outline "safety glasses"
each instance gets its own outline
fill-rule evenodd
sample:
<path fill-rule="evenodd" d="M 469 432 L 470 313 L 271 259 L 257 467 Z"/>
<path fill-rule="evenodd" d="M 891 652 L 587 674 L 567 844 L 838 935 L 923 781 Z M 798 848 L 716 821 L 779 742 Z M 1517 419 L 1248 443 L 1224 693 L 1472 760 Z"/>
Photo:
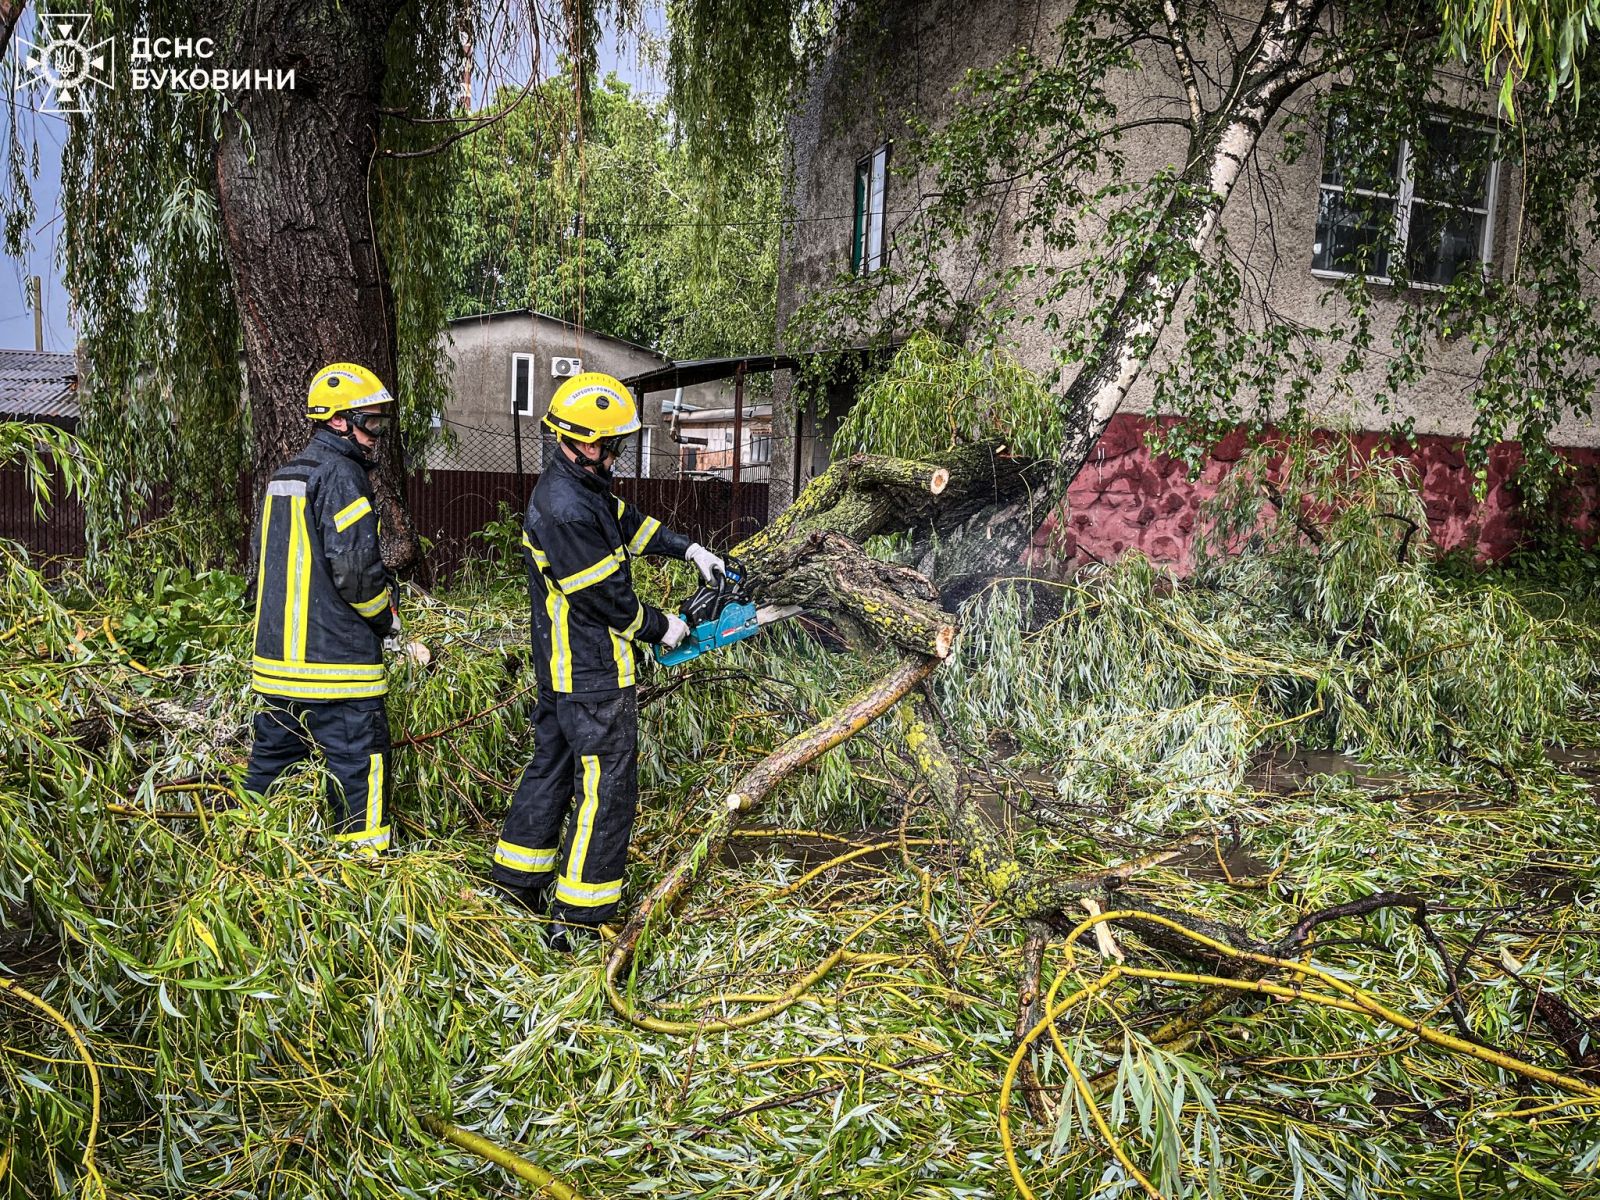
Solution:
<path fill-rule="evenodd" d="M 351 414 L 350 421 L 353 426 L 373 437 L 381 437 L 393 427 L 393 417 L 387 413 L 358 411 Z"/>
<path fill-rule="evenodd" d="M 621 457 L 625 450 L 628 440 L 626 436 L 601 438 L 599 444 L 603 455 L 615 458 Z"/>

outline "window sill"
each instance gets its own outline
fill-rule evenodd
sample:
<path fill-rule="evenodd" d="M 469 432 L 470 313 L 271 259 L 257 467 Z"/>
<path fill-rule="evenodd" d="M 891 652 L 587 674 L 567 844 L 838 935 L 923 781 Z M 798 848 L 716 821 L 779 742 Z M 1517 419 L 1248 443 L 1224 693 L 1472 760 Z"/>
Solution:
<path fill-rule="evenodd" d="M 1364 279 L 1367 283 L 1398 290 L 1432 292 L 1443 292 L 1449 285 L 1425 282 L 1411 282 L 1402 286 L 1389 277 L 1365 276 L 1314 267 L 1309 269 L 1313 277 L 1326 281 L 1333 282 L 1355 279 Z"/>

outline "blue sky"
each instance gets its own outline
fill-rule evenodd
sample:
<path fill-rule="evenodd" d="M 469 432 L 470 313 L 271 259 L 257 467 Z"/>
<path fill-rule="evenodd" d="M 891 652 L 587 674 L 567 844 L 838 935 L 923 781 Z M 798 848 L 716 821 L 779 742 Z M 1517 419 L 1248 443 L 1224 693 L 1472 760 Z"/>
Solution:
<path fill-rule="evenodd" d="M 77 339 L 70 320 L 67 294 L 58 261 L 63 232 L 60 211 L 60 159 L 66 132 L 66 118 L 30 111 L 23 100 L 17 108 L 17 126 L 27 144 L 37 143 L 40 171 L 32 189 L 36 213 L 29 250 L 21 261 L 5 255 L 0 273 L 0 348 L 31 348 L 33 344 L 33 315 L 27 301 L 28 279 L 37 273 L 43 280 L 44 347 L 48 350 L 72 351 Z M 609 30 L 597 53 L 600 72 L 613 71 L 645 95 L 659 96 L 664 86 L 660 72 L 642 59 L 630 38 L 624 47 Z M 14 47 L 33 36 L 34 8 L 26 9 L 14 36 Z M 659 6 L 651 5 L 645 20 L 659 34 L 662 19 Z M 511 78 L 520 74 L 512 61 L 487 74 Z M 126 70 L 125 63 L 117 63 L 117 72 Z M 473 88 L 481 96 L 480 85 Z"/>

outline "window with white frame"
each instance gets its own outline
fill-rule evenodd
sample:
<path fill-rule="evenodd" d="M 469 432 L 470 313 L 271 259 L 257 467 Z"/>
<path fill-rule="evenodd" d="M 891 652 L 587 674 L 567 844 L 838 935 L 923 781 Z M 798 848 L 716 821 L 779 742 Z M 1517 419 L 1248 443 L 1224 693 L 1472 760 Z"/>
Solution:
<path fill-rule="evenodd" d="M 851 261 L 853 273 L 860 275 L 878 270 L 885 262 L 884 228 L 887 158 L 890 144 L 886 143 L 858 161 L 855 173 L 854 200 L 854 218 Z"/>
<path fill-rule="evenodd" d="M 1320 191 L 1312 270 L 1317 274 L 1340 277 L 1359 275 L 1389 283 L 1400 265 L 1410 286 L 1439 286 L 1450 284 L 1462 270 L 1485 267 L 1491 259 L 1497 168 L 1494 130 L 1457 115 L 1438 114 L 1425 120 L 1421 138 L 1402 140 L 1393 157 L 1375 167 L 1377 157 L 1354 129 L 1347 113 L 1336 106 L 1330 115 Z"/>
<path fill-rule="evenodd" d="M 514 353 L 511 357 L 511 387 L 512 411 L 517 415 L 523 417 L 532 417 L 540 415 L 534 412 L 533 377 L 534 355 L 526 353 Z"/>
<path fill-rule="evenodd" d="M 770 465 L 772 450 L 772 438 L 768 432 L 747 436 L 743 465 L 750 466 Z"/>

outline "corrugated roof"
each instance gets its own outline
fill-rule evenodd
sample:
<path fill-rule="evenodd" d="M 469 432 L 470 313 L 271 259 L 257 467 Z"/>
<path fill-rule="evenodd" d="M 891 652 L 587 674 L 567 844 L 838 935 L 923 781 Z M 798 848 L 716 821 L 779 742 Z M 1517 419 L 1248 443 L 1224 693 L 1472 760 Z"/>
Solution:
<path fill-rule="evenodd" d="M 741 367 L 748 374 L 796 368 L 801 364 L 798 358 L 780 355 L 749 355 L 738 357 L 678 361 L 656 370 L 635 375 L 622 381 L 637 394 L 673 389 L 733 378 Z"/>
<path fill-rule="evenodd" d="M 27 350 L 0 350 L 0 416 L 55 419 L 77 419 L 80 414 L 77 399 L 78 376 L 75 356 L 68 353 L 46 352 Z"/>

